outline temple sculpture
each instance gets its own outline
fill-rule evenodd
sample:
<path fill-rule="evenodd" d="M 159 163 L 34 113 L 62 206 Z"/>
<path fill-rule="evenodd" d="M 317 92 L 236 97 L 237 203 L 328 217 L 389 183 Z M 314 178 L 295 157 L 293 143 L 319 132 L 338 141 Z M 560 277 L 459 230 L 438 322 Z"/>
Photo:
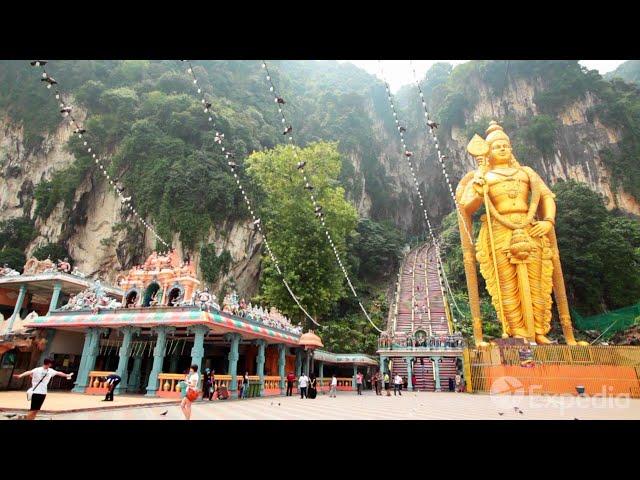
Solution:
<path fill-rule="evenodd" d="M 500 125 L 493 120 L 486 131 L 486 138 L 475 135 L 466 148 L 478 163 L 477 169 L 466 174 L 457 187 L 456 198 L 460 206 L 459 226 L 463 250 L 465 270 L 476 345 L 484 345 L 480 312 L 478 285 L 475 262 L 479 262 L 480 270 L 502 326 L 502 338 L 515 337 L 539 344 L 553 343 L 547 336 L 551 328 L 553 290 L 565 339 L 568 345 L 577 345 L 573 333 L 554 227 L 556 212 L 555 196 L 535 171 L 529 167 L 521 166 L 513 155 L 510 140 Z M 483 205 L 486 211 L 481 218 L 481 227 L 475 246 L 470 237 L 472 230 L 472 215 Z"/>

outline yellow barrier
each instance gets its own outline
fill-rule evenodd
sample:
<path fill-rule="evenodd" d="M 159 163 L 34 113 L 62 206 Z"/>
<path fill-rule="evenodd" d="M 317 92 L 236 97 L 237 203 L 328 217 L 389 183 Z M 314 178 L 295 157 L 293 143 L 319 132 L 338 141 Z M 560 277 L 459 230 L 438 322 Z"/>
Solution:
<path fill-rule="evenodd" d="M 634 398 L 640 398 L 640 347 L 618 346 L 589 346 L 545 345 L 525 347 L 521 346 L 504 346 L 492 345 L 485 348 L 465 350 L 465 376 L 468 380 L 468 391 L 499 393 L 501 383 L 495 381 L 508 377 L 517 379 L 516 385 L 511 387 L 521 394 L 577 394 L 576 386 L 584 386 L 586 395 L 610 395 L 627 394 Z M 529 351 L 528 355 L 524 354 L 525 349 Z"/>

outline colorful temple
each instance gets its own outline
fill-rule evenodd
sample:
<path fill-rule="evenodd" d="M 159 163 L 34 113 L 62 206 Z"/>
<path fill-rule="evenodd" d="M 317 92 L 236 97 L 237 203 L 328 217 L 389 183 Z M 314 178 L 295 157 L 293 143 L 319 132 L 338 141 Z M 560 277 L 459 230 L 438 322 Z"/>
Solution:
<path fill-rule="evenodd" d="M 0 322 L 1 389 L 25 388 L 24 382 L 13 379 L 12 375 L 34 367 L 46 356 L 54 359 L 54 367 L 76 373 L 74 382 L 64 380 L 50 385 L 52 389 L 69 389 L 81 393 L 102 393 L 104 389 L 102 378 L 108 373 L 115 372 L 123 378 L 116 391 L 157 396 L 179 396 L 179 383 L 192 363 L 214 370 L 217 384 L 227 386 L 232 395 L 237 395 L 239 380 L 248 371 L 255 396 L 284 393 L 286 373 L 316 373 L 322 386 L 328 386 L 329 377 L 334 373 L 339 377 L 339 389 L 354 389 L 357 370 L 371 374 L 378 364 L 375 358 L 365 355 L 341 355 L 320 350 L 323 342 L 312 332 L 304 333 L 274 308 L 269 310 L 248 304 L 234 293 L 225 297 L 221 307 L 207 289 L 200 291 L 193 265 L 182 263 L 174 251 L 164 256 L 154 252 L 143 265 L 136 266 L 118 280 L 118 287 L 112 287 L 63 271 L 50 261 L 40 262 L 30 260 L 24 274 L 11 271 L 0 277 L 0 302 L 7 319 Z"/>

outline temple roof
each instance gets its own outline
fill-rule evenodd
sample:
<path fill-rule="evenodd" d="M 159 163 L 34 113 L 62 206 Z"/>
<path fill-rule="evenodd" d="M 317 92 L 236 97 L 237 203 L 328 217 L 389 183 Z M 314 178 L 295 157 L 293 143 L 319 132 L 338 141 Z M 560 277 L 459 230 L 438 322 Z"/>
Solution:
<path fill-rule="evenodd" d="M 311 330 L 300 336 L 299 343 L 300 345 L 304 345 L 306 348 L 311 347 L 315 348 L 316 347 L 322 347 L 324 346 L 319 336 L 318 336 Z"/>
<path fill-rule="evenodd" d="M 55 312 L 47 316 L 39 317 L 23 326 L 33 328 L 44 328 L 48 327 L 76 329 L 88 327 L 105 327 L 110 328 L 128 326 L 151 327 L 163 325 L 181 327 L 195 325 L 208 325 L 214 332 L 223 333 L 231 331 L 242 333 L 248 338 L 260 338 L 270 340 L 274 343 L 286 343 L 294 346 L 298 345 L 299 336 L 276 328 L 267 326 L 247 319 L 241 319 L 223 312 L 205 312 L 198 309 L 173 307 L 148 309 L 129 309 L 107 310 L 95 314 L 89 311 Z"/>
<path fill-rule="evenodd" d="M 22 275 L 16 276 L 0 277 L 0 288 L 4 288 L 12 290 L 18 290 L 25 283 L 29 291 L 33 293 L 40 292 L 51 292 L 56 283 L 62 283 L 62 292 L 71 294 L 79 292 L 95 284 L 95 280 L 80 277 L 62 272 L 54 272 L 50 273 L 41 273 L 33 275 Z M 121 289 L 107 285 L 102 282 L 101 287 L 106 294 L 113 297 L 120 297 L 124 294 Z"/>

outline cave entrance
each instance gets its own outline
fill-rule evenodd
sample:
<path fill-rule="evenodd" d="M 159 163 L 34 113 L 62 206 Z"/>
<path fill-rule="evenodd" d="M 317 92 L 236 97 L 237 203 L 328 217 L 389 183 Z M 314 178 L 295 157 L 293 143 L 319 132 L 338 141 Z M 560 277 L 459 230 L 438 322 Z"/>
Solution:
<path fill-rule="evenodd" d="M 182 294 L 182 289 L 179 287 L 174 287 L 169 291 L 168 298 L 168 305 L 171 306 L 176 306 Z"/>
<path fill-rule="evenodd" d="M 158 283 L 152 282 L 147 288 L 145 292 L 143 304 L 143 307 L 149 307 L 154 297 L 160 289 L 160 287 Z"/>

